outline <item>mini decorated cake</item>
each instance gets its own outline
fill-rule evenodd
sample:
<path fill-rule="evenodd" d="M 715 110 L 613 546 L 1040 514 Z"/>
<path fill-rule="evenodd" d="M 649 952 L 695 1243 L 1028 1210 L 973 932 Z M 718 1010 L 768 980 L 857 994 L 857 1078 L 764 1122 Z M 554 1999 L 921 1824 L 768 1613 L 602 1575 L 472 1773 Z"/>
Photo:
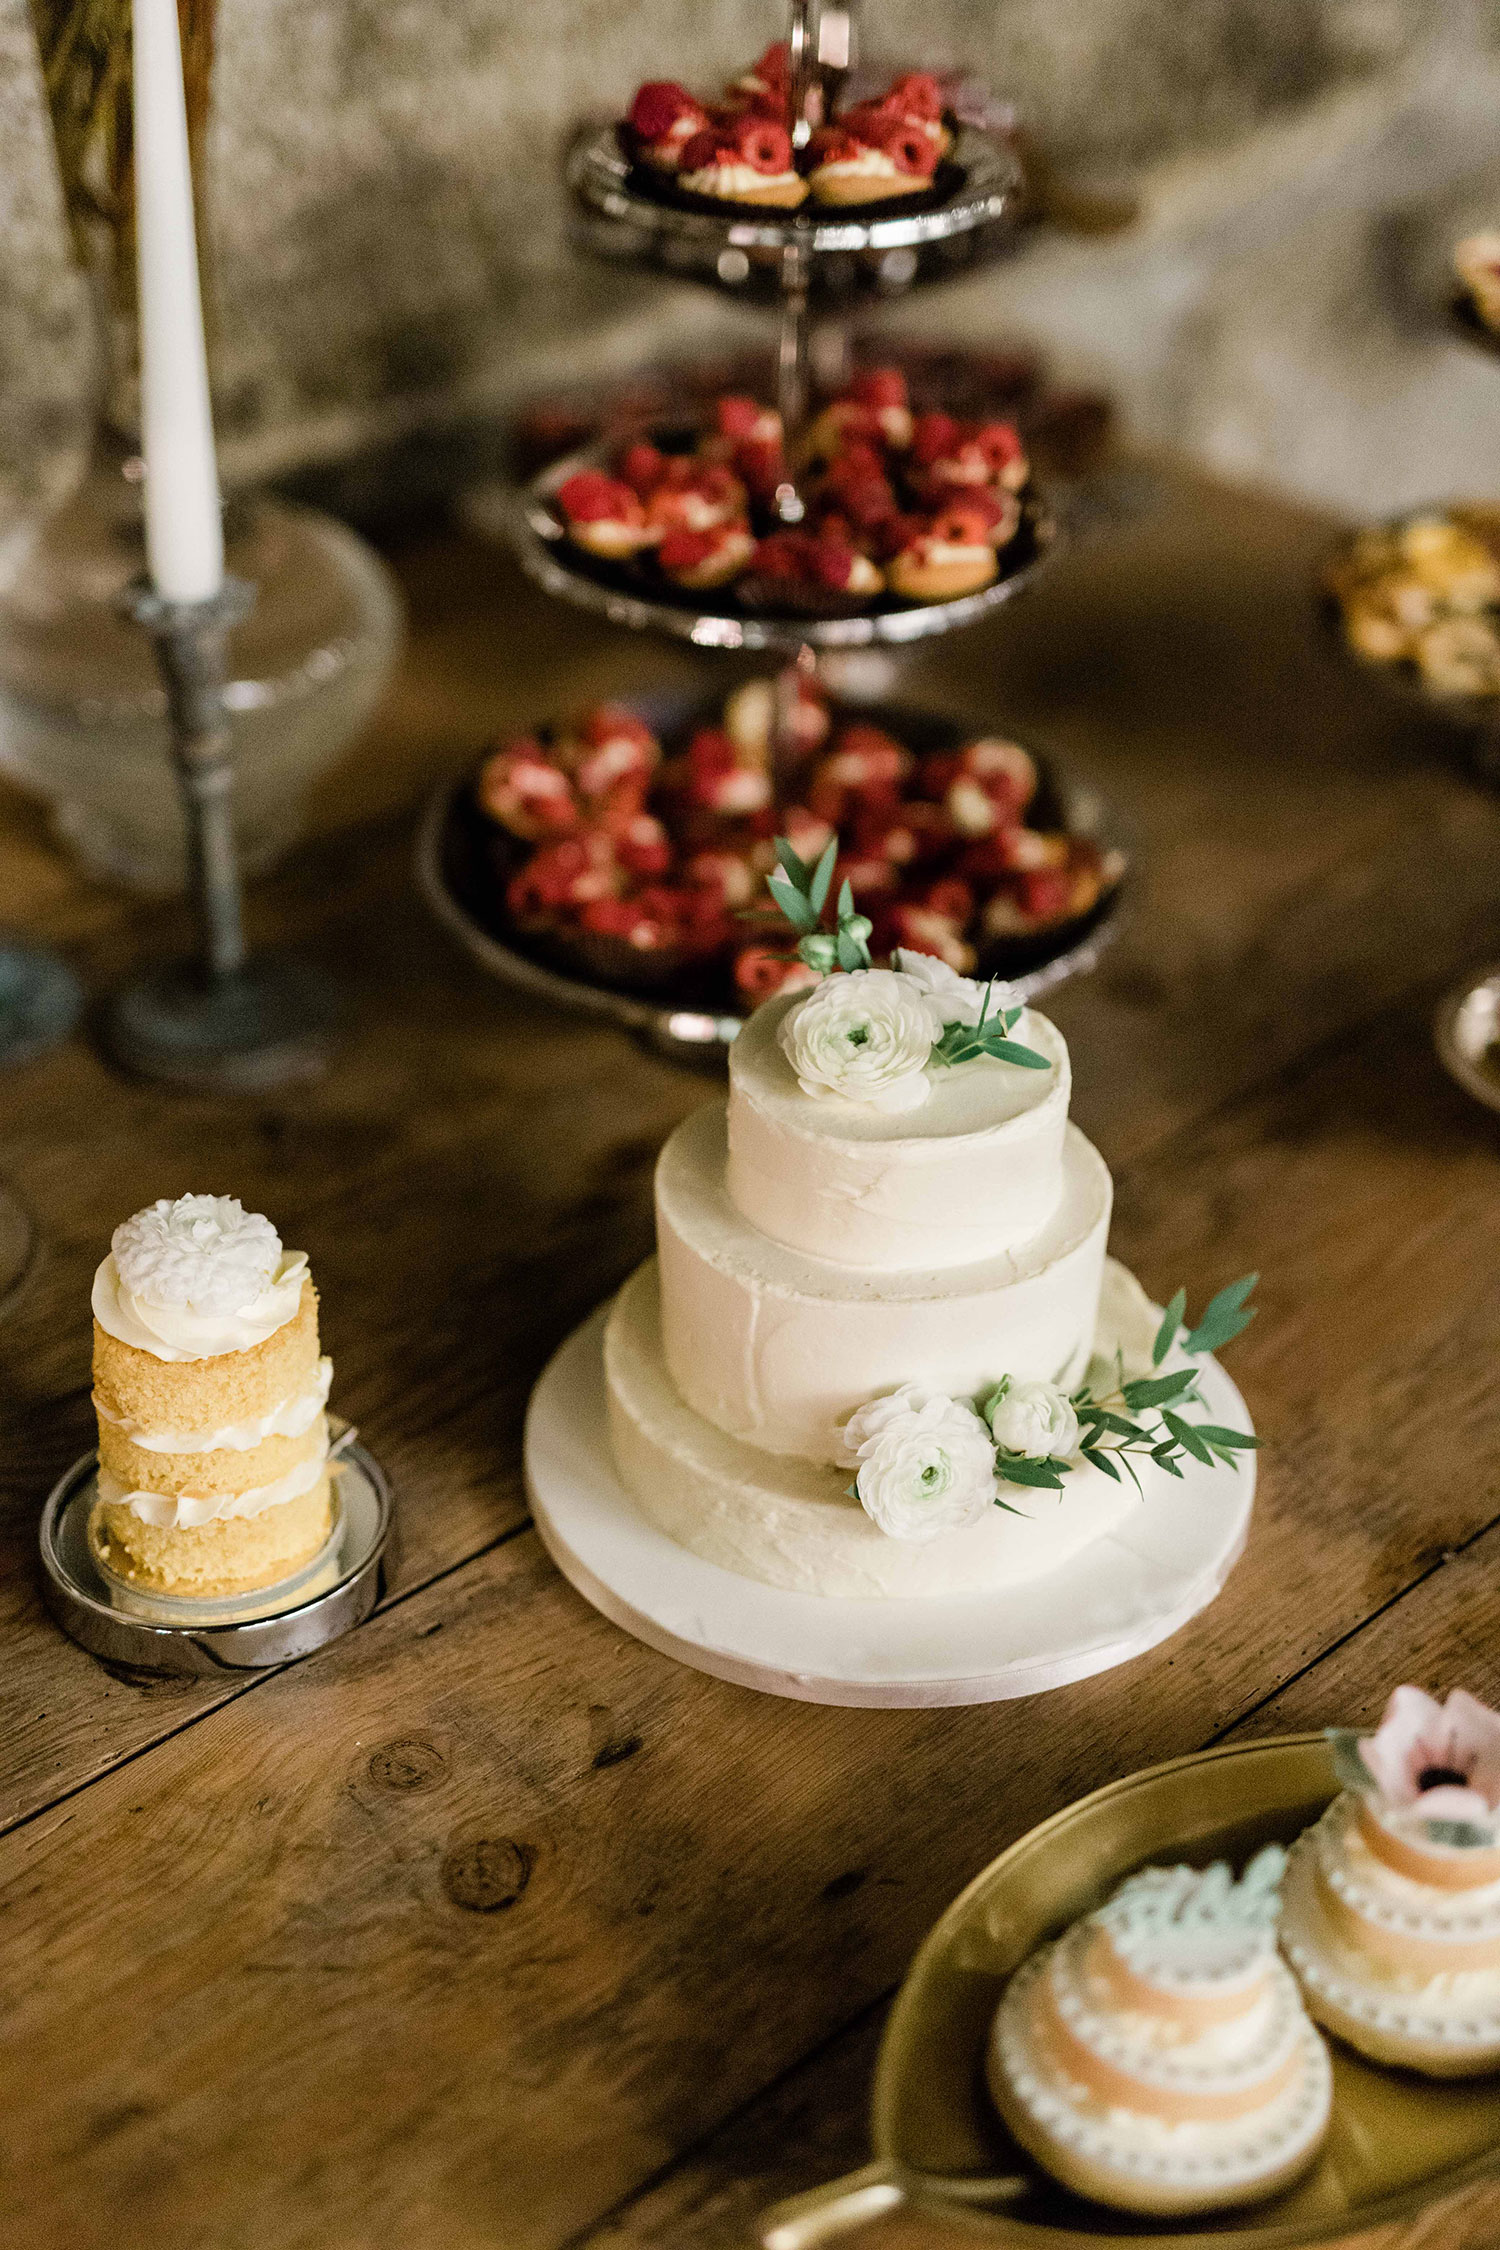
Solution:
<path fill-rule="evenodd" d="M 1106 1904 L 1031 1956 L 1011 1978 L 994 2023 L 986 2069 L 993 2098 L 1015 2139 L 1046 2169 L 1074 2191 L 1124 2210 L 1163 2215 L 1203 2212 L 1260 2200 L 1287 2185 L 1312 2163 L 1327 2131 L 1332 2091 L 1328 2055 L 1276 1953 L 1277 1886 L 1286 1855 L 1275 1845 L 1257 1855 L 1236 1882 L 1228 1866 L 1148 1868 L 1125 1881 Z"/>
<path fill-rule="evenodd" d="M 313 1558 L 330 1535 L 332 1519 L 325 1408 L 332 1364 L 320 1356 L 316 1294 L 303 1253 L 286 1253 L 269 1219 L 245 1212 L 234 1198 L 191 1194 L 154 1204 L 119 1226 L 93 1283 L 94 1395 L 99 1431 L 99 1508 L 93 1533 L 102 1558 L 115 1573 L 156 1592 L 182 1596 L 222 1594 L 273 1584 Z"/>
<path fill-rule="evenodd" d="M 1397 1688 L 1373 1737 L 1334 1734 L 1336 1761 L 1345 1790 L 1294 1847 L 1286 1883 L 1282 1947 L 1318 2020 L 1368 2057 L 1444 2078 L 1500 2068 L 1500 1716 L 1460 1689 L 1441 1704 L 1413 1686 Z"/>

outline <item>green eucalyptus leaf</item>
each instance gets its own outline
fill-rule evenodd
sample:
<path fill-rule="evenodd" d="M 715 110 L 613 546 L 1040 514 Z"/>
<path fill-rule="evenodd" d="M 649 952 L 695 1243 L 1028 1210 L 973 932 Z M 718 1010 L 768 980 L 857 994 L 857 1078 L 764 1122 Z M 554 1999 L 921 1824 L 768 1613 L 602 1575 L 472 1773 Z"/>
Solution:
<path fill-rule="evenodd" d="M 1255 1308 L 1245 1309 L 1247 1301 L 1258 1281 L 1258 1274 L 1251 1273 L 1228 1285 L 1217 1293 L 1185 1340 L 1185 1348 L 1192 1353 L 1201 1353 L 1215 1350 L 1241 1332 L 1255 1316 Z"/>
<path fill-rule="evenodd" d="M 1048 1058 L 1026 1045 L 1006 1039 L 992 1039 L 987 1035 L 983 1051 L 995 1059 L 1010 1063 L 1018 1067 L 1035 1070 L 1048 1070 L 1051 1066 Z"/>
<path fill-rule="evenodd" d="M 1005 1481 L 1017 1484 L 1061 1491 L 1063 1479 L 1061 1466 L 1050 1459 L 1040 1459 L 1017 1454 L 1000 1453 L 997 1458 L 997 1473 Z"/>
<path fill-rule="evenodd" d="M 1167 1410 L 1162 1412 L 1162 1421 L 1180 1445 L 1194 1458 L 1204 1465 L 1210 1467 L 1216 1466 L 1215 1456 L 1207 1443 L 1201 1439 L 1193 1426 Z"/>
<path fill-rule="evenodd" d="M 1172 1403 L 1184 1397 L 1196 1385 L 1197 1375 L 1194 1369 L 1185 1369 L 1163 1376 L 1142 1378 L 1127 1382 L 1122 1387 L 1121 1395 L 1126 1405 L 1133 1410 Z"/>
<path fill-rule="evenodd" d="M 811 870 L 785 837 L 777 837 L 774 844 L 775 855 L 788 880 L 797 891 L 805 896 L 810 892 Z"/>
<path fill-rule="evenodd" d="M 1121 1482 L 1119 1471 L 1111 1459 L 1107 1450 L 1086 1444 L 1081 1447 L 1082 1458 L 1104 1472 L 1114 1481 Z"/>
<path fill-rule="evenodd" d="M 1199 1423 L 1194 1425 L 1199 1435 L 1212 1445 L 1232 1451 L 1260 1449 L 1263 1441 L 1255 1435 L 1215 1424 Z"/>
<path fill-rule="evenodd" d="M 768 888 L 783 914 L 798 930 L 809 931 L 816 928 L 818 918 L 807 899 L 793 885 L 786 876 L 778 872 L 768 877 Z"/>
<path fill-rule="evenodd" d="M 856 911 L 852 888 L 847 877 L 842 884 L 838 896 L 836 913 L 839 920 L 843 921 L 853 916 Z"/>
<path fill-rule="evenodd" d="M 1160 1366 L 1181 1328 L 1186 1308 L 1186 1288 L 1178 1288 L 1167 1306 L 1153 1346 L 1152 1361 L 1153 1366 Z"/>
<path fill-rule="evenodd" d="M 807 894 L 814 911 L 820 915 L 827 899 L 838 851 L 838 840 L 836 834 L 828 842 L 811 876 Z"/>

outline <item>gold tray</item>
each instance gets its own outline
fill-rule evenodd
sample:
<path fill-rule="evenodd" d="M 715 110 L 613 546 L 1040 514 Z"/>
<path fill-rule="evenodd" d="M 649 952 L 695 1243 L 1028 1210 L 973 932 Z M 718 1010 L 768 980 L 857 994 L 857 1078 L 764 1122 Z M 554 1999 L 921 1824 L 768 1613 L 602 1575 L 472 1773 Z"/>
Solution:
<path fill-rule="evenodd" d="M 1289 1843 L 1337 1793 L 1328 1746 L 1321 1735 L 1284 1738 L 1193 1754 L 1109 1785 L 1036 1827 L 993 1862 L 955 1900 L 918 1950 L 889 2019 L 877 2066 L 871 2118 L 875 2163 L 764 2215 L 759 2238 L 766 2250 L 809 2250 L 899 2210 L 922 2213 L 927 2232 L 1011 2250 L 1091 2250 L 1102 2241 L 1130 2241 L 1143 2250 L 1234 2244 L 1265 2250 L 1295 2250 L 1413 2215 L 1469 2182 L 1500 2171 L 1500 2077 L 1444 2083 L 1370 2065 L 1334 2041 L 1333 2124 L 1318 2167 L 1296 2188 L 1265 2204 L 1161 2226 L 1082 2201 L 1043 2177 L 1009 2140 L 984 2090 L 982 2062 L 988 2028 L 1009 1973 L 1040 1943 L 1101 1901 L 1119 1879 L 1147 1862 L 1227 1860 L 1239 1865 L 1266 1842 Z"/>

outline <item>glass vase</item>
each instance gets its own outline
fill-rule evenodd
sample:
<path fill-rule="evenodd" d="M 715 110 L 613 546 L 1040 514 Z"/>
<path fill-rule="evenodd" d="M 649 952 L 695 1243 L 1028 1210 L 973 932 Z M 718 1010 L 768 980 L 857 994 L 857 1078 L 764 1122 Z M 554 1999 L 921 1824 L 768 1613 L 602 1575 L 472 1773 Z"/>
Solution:
<path fill-rule="evenodd" d="M 146 892 L 178 891 L 186 881 L 183 819 L 170 763 L 165 698 L 149 639 L 120 612 L 122 592 L 145 568 L 136 426 L 137 393 L 129 134 L 129 0 L 32 0 L 65 201 L 96 317 L 96 427 L 84 474 L 69 500 L 43 520 L 23 526 L 0 553 L 0 769 L 49 802 L 55 829 L 91 871 Z M 254 609 L 231 637 L 227 703 L 235 754 L 237 834 L 244 871 L 264 870 L 298 839 L 310 786 L 337 762 L 379 698 L 401 643 L 401 602 L 386 566 L 350 529 L 320 512 L 257 493 L 230 497 L 225 520 L 227 569 L 256 587 Z M 200 157 L 212 56 L 212 0 L 179 0 L 196 183 L 202 200 Z"/>

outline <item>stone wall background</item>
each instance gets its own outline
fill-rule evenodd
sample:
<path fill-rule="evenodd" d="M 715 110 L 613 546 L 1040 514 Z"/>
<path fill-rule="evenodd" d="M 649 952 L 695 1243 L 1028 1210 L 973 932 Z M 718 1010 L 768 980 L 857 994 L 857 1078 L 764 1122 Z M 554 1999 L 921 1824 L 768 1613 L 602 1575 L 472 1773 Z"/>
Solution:
<path fill-rule="evenodd" d="M 1500 0 L 862 0 L 865 53 L 976 67 L 1023 115 L 1075 180 L 1133 184 L 1144 200 L 1137 228 L 1107 241 L 1036 236 L 1013 262 L 891 310 L 891 326 L 995 343 L 1023 338 L 1046 344 L 1061 375 L 1108 382 L 1133 436 L 1186 449 L 1223 472 L 1366 512 L 1455 491 L 1500 491 L 1500 369 L 1447 335 L 1442 320 L 1447 248 L 1458 233 L 1500 216 Z M 770 0 L 221 0 L 209 172 L 218 315 L 216 374 L 226 473 L 243 479 L 327 464 L 496 410 L 523 390 L 758 327 L 704 291 L 577 262 L 565 246 L 554 165 L 567 123 L 583 108 L 619 104 L 641 76 L 670 73 L 712 85 L 781 28 Z M 26 0 L 0 2 L 0 489 L 24 502 L 63 478 L 83 416 L 89 336 L 79 279 L 70 268 Z"/>

